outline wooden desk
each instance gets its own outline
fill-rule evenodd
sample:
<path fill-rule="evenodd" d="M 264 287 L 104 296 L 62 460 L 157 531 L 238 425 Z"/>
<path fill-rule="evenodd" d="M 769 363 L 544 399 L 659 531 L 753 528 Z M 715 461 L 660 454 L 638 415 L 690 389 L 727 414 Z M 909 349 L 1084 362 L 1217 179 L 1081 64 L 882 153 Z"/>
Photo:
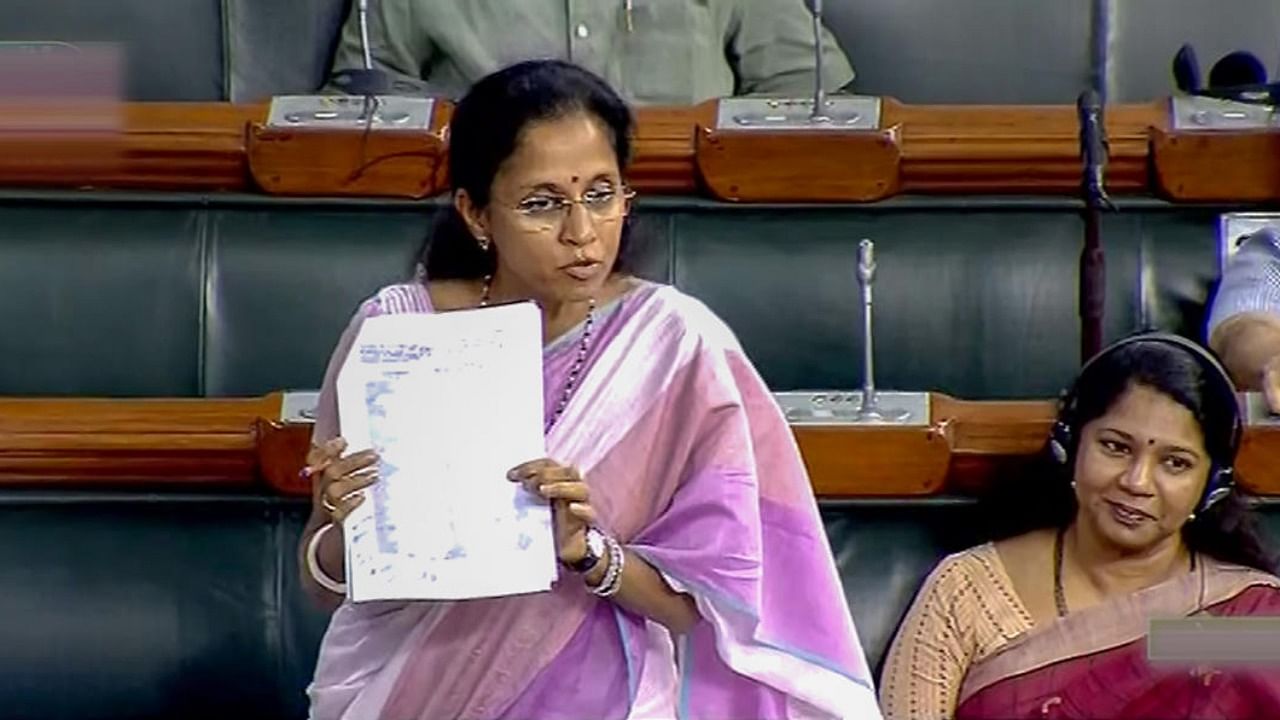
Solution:
<path fill-rule="evenodd" d="M 283 395 L 275 394 L 259 398 L 167 400 L 0 399 L 0 484 L 11 486 L 189 488 L 240 490 L 254 488 L 301 496 L 308 495 L 309 485 L 298 477 L 309 444 L 311 425 L 278 422 Z M 817 495 L 826 498 L 842 498 L 980 493 L 1000 470 L 1021 465 L 1042 449 L 1055 411 L 1051 401 L 1005 402 L 970 402 L 935 394 L 931 398 L 932 427 L 913 428 L 850 426 L 796 426 L 795 433 Z M 1257 494 L 1280 495 L 1280 427 L 1250 427 L 1237 465 L 1243 486 Z"/>
<path fill-rule="evenodd" d="M 122 106 L 119 134 L 107 140 L 119 161 L 107 169 L 84 161 L 83 139 L 61 132 L 37 138 L 0 134 L 0 186 L 32 186 L 259 192 L 264 190 L 290 194 L 425 197 L 447 189 L 447 168 L 443 159 L 443 139 L 434 134 L 369 143 L 359 132 L 263 130 L 267 106 L 196 103 L 133 103 Z M 1007 194 L 1077 194 L 1080 183 L 1079 143 L 1075 106 L 947 106 L 909 105 L 886 99 L 882 119 L 897 143 L 896 177 L 873 178 L 908 193 Z M 698 172 L 697 135 L 714 124 L 715 106 L 713 100 L 695 107 L 639 108 L 632 181 L 642 193 L 701 194 L 712 185 Z M 1112 192 L 1149 193 L 1149 132 L 1166 124 L 1163 103 L 1112 106 L 1106 115 L 1112 156 L 1108 178 Z M 822 177 L 835 165 L 852 174 L 869 172 L 854 144 L 846 151 L 786 155 L 788 183 L 786 197 L 806 197 L 805 178 Z M 722 173 L 747 173 L 759 160 L 747 153 L 736 153 Z M 447 122 L 450 106 L 440 103 L 437 122 Z M 383 164 L 388 172 L 356 172 Z M 891 171 L 878 163 L 872 171 L 882 175 Z"/>
<path fill-rule="evenodd" d="M 261 475 L 259 418 L 279 416 L 281 395 L 247 399 L 151 399 L 131 400 L 67 399 L 0 399 L 0 484 L 106 487 L 151 484 L 166 486 L 243 489 L 258 485 Z"/>
<path fill-rule="evenodd" d="M 268 130 L 261 127 L 268 106 L 219 103 L 127 103 L 119 107 L 117 133 L 0 132 L 0 186 L 251 192 L 323 196 L 356 195 L 419 198 L 437 194 L 449 186 L 442 128 L 452 113 L 449 103 L 438 103 L 435 129 L 430 133 L 369 138 L 358 132 Z M 879 157 L 876 143 L 823 144 L 821 151 L 787 152 L 785 136 L 758 145 L 777 167 L 775 187 L 760 190 L 790 200 L 830 198 L 831 176 L 839 172 L 845 187 L 879 186 L 887 193 L 1077 195 L 1080 184 L 1079 133 L 1075 106 L 1003 106 L 908 105 L 889 98 L 883 104 L 884 135 L 895 148 L 889 163 Z M 1106 118 L 1110 151 L 1107 186 L 1112 193 L 1158 194 L 1177 201 L 1280 201 L 1280 132 L 1179 133 L 1169 130 L 1167 101 L 1107 107 Z M 750 181 L 762 158 L 740 150 L 714 165 L 712 176 L 700 169 L 698 140 L 714 125 L 715 100 L 697 106 L 638 108 L 632 181 L 641 192 L 728 198 L 735 179 Z"/>
<path fill-rule="evenodd" d="M 193 191 L 246 191 L 250 189 L 247 156 L 247 126 L 252 120 L 265 116 L 266 106 L 219 103 L 129 103 L 115 108 L 119 116 L 102 124 L 114 125 L 113 129 L 76 130 L 56 127 L 46 131 L 0 131 L 0 186 Z M 39 118 L 39 109 L 28 109 L 31 118 Z M 39 127 L 38 120 L 26 124 Z"/>

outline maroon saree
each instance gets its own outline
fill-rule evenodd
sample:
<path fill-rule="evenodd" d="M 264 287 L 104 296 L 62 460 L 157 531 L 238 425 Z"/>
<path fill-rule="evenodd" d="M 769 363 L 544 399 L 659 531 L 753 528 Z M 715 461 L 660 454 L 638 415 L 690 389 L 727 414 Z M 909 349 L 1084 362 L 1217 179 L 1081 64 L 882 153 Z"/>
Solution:
<path fill-rule="evenodd" d="M 1197 570 L 1148 589 L 1069 615 L 1045 627 L 1034 629 L 970 668 L 959 693 L 956 720 L 983 720 L 1025 718 L 1151 719 L 1164 718 L 1219 720 L 1254 718 L 1280 719 L 1280 665 L 1187 666 L 1147 661 L 1147 628 L 1152 618 L 1187 617 L 1201 612 L 1216 616 L 1275 616 L 1280 627 L 1280 578 L 1247 568 L 1206 559 Z"/>

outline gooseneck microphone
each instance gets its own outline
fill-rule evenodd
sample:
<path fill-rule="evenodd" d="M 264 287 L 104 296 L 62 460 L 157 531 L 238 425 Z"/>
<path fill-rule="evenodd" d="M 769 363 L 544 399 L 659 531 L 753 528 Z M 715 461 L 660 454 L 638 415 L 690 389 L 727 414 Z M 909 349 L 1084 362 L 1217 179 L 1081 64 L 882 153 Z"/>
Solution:
<path fill-rule="evenodd" d="M 823 19 L 823 0 L 812 0 L 812 13 L 815 59 L 814 63 L 815 71 L 815 83 L 812 114 L 812 119 L 827 118 L 825 113 L 826 107 L 823 72 L 823 45 L 822 41 Z"/>
<path fill-rule="evenodd" d="M 369 29 L 369 0 L 357 0 L 356 8 L 360 45 L 362 67 L 358 69 L 345 69 L 334 73 L 333 83 L 350 95 L 368 97 L 388 93 L 392 86 L 387 73 L 374 69 L 373 65 Z"/>

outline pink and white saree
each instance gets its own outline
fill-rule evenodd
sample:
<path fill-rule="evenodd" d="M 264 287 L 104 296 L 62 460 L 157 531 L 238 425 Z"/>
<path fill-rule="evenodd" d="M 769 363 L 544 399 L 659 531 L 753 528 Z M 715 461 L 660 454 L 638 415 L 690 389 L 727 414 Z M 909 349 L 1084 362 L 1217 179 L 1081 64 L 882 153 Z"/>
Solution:
<path fill-rule="evenodd" d="M 801 458 L 782 413 L 727 326 L 701 303 L 668 286 L 641 283 L 600 312 L 580 385 L 547 438 L 548 456 L 579 467 L 587 479 L 602 527 L 655 567 L 675 589 L 692 594 L 703 619 L 690 633 L 672 640 L 665 628 L 587 593 L 578 577 L 566 572 L 550 593 L 451 603 L 345 603 L 335 612 L 322 643 L 310 695 L 313 719 L 392 718 L 399 720 L 454 718 L 880 718 L 875 694 Z M 361 308 L 334 354 L 323 390 L 315 438 L 318 443 L 338 433 L 332 382 L 363 318 L 376 313 L 432 311 L 428 294 L 417 284 L 387 287 Z M 549 344 L 544 355 L 546 406 L 562 392 L 581 328 Z"/>

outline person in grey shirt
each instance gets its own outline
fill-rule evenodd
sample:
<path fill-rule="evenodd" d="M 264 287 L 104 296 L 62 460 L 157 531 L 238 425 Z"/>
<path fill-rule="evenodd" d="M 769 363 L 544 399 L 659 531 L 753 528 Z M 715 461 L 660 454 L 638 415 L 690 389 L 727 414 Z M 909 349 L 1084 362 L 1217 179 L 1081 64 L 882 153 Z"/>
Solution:
<path fill-rule="evenodd" d="M 814 88 L 813 18 L 804 0 L 368 0 L 369 45 L 373 68 L 389 73 L 397 94 L 428 94 L 456 99 L 476 80 L 500 68 L 525 59 L 556 58 L 573 62 L 605 78 L 631 103 L 653 105 L 688 105 L 718 97 L 755 94 L 809 96 Z M 823 73 L 826 87 L 833 92 L 851 82 L 855 73 L 833 35 L 823 29 Z M 356 2 L 343 30 L 333 65 L 334 72 L 364 68 Z M 344 92 L 339 74 L 327 89 Z"/>
<path fill-rule="evenodd" d="M 1260 390 L 1265 393 L 1272 412 L 1280 414 L 1280 232 L 1273 228 L 1264 228 L 1245 239 L 1224 270 L 1218 291 L 1212 305 L 1207 331 L 1210 346 L 1218 353 L 1241 390 Z"/>

